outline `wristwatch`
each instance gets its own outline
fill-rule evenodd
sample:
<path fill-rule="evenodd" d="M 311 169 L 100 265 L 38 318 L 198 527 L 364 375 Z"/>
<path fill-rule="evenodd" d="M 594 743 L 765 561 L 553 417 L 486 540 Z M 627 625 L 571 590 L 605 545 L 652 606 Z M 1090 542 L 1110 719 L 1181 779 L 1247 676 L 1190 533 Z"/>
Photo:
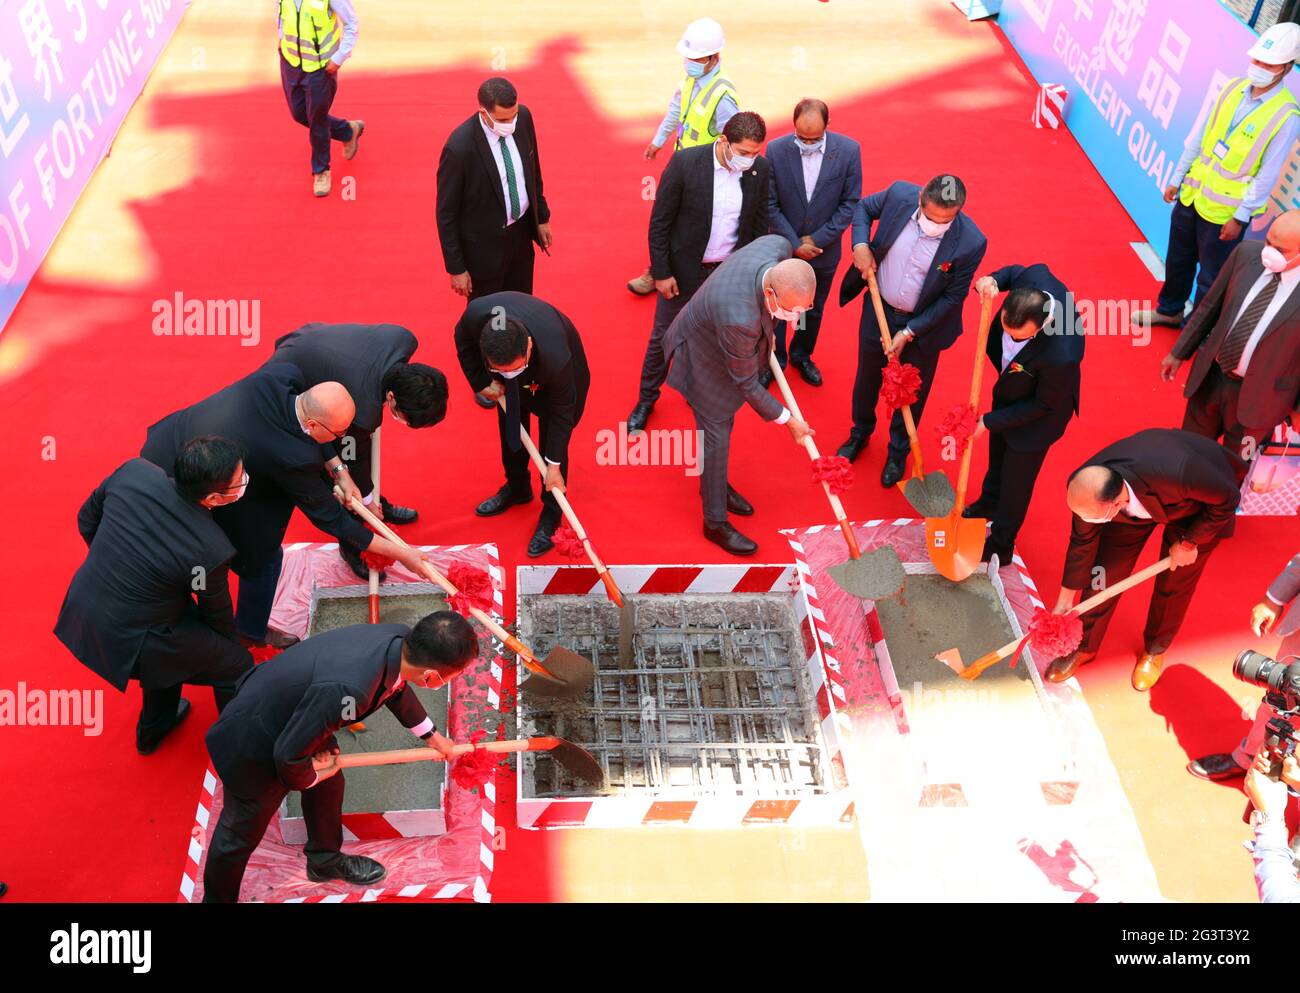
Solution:
<path fill-rule="evenodd" d="M 347 470 L 346 465 L 340 461 L 339 463 L 328 470 L 332 476 L 337 477 Z"/>

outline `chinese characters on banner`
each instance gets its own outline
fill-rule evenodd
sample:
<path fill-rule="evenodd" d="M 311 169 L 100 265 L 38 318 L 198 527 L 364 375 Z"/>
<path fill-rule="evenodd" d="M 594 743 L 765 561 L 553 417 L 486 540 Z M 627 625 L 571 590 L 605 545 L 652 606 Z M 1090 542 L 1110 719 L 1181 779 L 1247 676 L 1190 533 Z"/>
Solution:
<path fill-rule="evenodd" d="M 1070 94 L 1066 125 L 1161 258 L 1167 249 L 1170 207 L 1162 201 L 1162 193 L 1175 176 L 1186 138 L 1227 81 L 1244 76 L 1250 60 L 1246 54 L 1257 35 L 1217 2 L 1198 0 L 1004 0 L 998 23 L 1039 83 L 1064 83 Z M 1275 193 L 1287 207 L 1292 199 L 1284 168 L 1282 184 Z"/>
<path fill-rule="evenodd" d="M 107 152 L 118 129 L 179 22 L 189 0 L 0 0 L 0 329 L 5 324 L 97 165 Z"/>

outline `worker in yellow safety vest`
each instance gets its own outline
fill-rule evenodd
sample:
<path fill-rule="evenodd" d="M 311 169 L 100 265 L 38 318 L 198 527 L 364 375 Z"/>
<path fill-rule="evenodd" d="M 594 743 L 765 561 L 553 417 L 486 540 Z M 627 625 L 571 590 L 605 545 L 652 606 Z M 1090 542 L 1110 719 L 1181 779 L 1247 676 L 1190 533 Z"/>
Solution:
<path fill-rule="evenodd" d="M 1136 311 L 1132 320 L 1140 326 L 1159 325 L 1179 327 L 1194 286 L 1197 305 L 1215 280 L 1228 256 L 1244 236 L 1248 225 L 1261 232 L 1268 224 L 1267 206 L 1274 187 L 1300 133 L 1300 103 L 1284 85 L 1300 51 L 1300 23 L 1280 23 L 1266 31 L 1247 53 L 1251 61 L 1245 77 L 1230 80 L 1194 127 L 1163 198 L 1174 205 L 1165 268 L 1165 281 L 1154 310 Z"/>
<path fill-rule="evenodd" d="M 330 139 L 343 142 L 344 159 L 354 158 L 365 124 L 360 120 L 348 120 L 332 116 L 330 110 L 336 94 L 338 70 L 354 49 L 358 31 L 358 20 L 351 0 L 279 0 L 279 41 L 281 77 L 284 93 L 294 120 L 309 129 L 314 196 L 326 197 L 331 189 L 330 166 Z"/>
<path fill-rule="evenodd" d="M 675 150 L 713 143 L 728 121 L 739 110 L 735 86 L 720 73 L 720 54 L 725 42 L 722 26 L 710 17 L 690 22 L 675 50 L 683 57 L 685 76 L 671 100 L 666 114 L 655 136 L 643 152 L 646 160 L 653 160 L 671 136 L 675 136 Z M 641 275 L 627 283 L 629 290 L 637 295 L 646 296 L 655 293 L 655 285 L 648 265 Z"/>

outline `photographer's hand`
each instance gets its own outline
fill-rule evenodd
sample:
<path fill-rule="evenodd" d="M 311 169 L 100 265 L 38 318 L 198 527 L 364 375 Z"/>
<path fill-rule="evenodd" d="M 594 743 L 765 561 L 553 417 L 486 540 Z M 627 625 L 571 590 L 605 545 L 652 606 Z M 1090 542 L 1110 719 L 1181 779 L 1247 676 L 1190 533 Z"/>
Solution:
<path fill-rule="evenodd" d="M 1265 598 L 1252 607 L 1251 614 L 1250 627 L 1256 636 L 1267 635 L 1280 614 L 1280 609 Z"/>
<path fill-rule="evenodd" d="M 1262 749 L 1257 753 L 1253 763 L 1245 778 L 1244 789 L 1256 810 L 1267 820 L 1283 817 L 1288 796 L 1286 782 L 1272 780 L 1269 776 L 1272 760 L 1266 749 Z"/>
<path fill-rule="evenodd" d="M 1284 761 L 1281 776 L 1282 781 L 1293 790 L 1300 791 L 1300 762 L 1295 754 L 1287 756 Z"/>

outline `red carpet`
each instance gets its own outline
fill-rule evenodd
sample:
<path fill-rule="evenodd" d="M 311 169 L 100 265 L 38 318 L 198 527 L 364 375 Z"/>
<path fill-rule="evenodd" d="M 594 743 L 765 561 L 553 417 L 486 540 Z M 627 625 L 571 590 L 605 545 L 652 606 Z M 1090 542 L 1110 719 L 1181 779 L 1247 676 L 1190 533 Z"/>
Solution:
<path fill-rule="evenodd" d="M 0 615 L 7 638 L 0 664 L 0 688 L 103 688 L 50 634 L 67 582 L 84 551 L 73 522 L 81 501 L 103 476 L 139 450 L 147 424 L 243 375 L 266 357 L 273 338 L 307 321 L 395 322 L 412 328 L 423 342 L 417 357 L 445 369 L 454 388 L 449 418 L 433 431 L 385 431 L 385 489 L 395 500 L 421 508 L 422 520 L 406 536 L 421 543 L 498 542 L 511 580 L 535 521 L 536 505 L 488 522 L 473 517 L 473 505 L 501 484 L 494 417 L 474 406 L 454 358 L 451 331 L 464 303 L 447 288 L 434 228 L 434 176 L 442 139 L 471 110 L 479 69 L 405 76 L 352 75 L 344 83 L 336 111 L 368 122 L 358 158 L 334 163 L 335 195 L 322 202 L 309 197 L 306 142 L 275 89 L 155 102 L 160 126 L 190 129 L 202 136 L 199 176 L 180 191 L 133 205 L 163 265 L 149 284 L 125 296 L 37 279 L 5 334 L 42 351 L 36 364 L 4 387 L 0 401 L 13 445 L 0 478 L 5 560 Z M 701 535 L 696 483 L 677 468 L 597 467 L 595 432 L 614 427 L 630 410 L 653 303 L 630 297 L 623 283 L 643 267 L 648 204 L 639 195 L 646 166 L 637 142 L 620 143 L 596 126 L 572 129 L 591 102 L 565 67 L 573 47 L 560 43 L 511 75 L 536 116 L 556 240 L 550 257 L 538 257 L 536 291 L 572 316 L 584 337 L 595 384 L 574 441 L 571 497 L 606 561 L 622 563 L 723 561 Z M 1033 130 L 1028 121 L 1034 91 L 1009 52 L 894 91 L 874 92 L 832 107 L 832 127 L 862 141 L 866 191 L 944 171 L 960 174 L 971 191 L 967 211 L 990 238 L 984 272 L 1006 263 L 1047 261 L 1080 299 L 1152 299 L 1157 287 L 1128 246 L 1139 234 L 1068 134 Z M 150 759 L 136 756 L 132 737 L 140 694 L 106 690 L 104 734 L 88 739 L 77 729 L 0 729 L 0 873 L 15 899 L 173 900 L 205 756 L 201 739 L 214 714 L 207 691 L 190 691 L 195 713 L 178 735 Z M 1162 333 L 1145 349 L 1123 335 L 1091 339 L 1084 368 L 1083 415 L 1049 457 L 1020 549 L 1049 598 L 1056 592 L 1068 524 L 1063 475 L 1101 446 L 1142 426 L 1178 424 L 1182 399 L 1156 375 L 1169 339 Z M 777 528 L 829 521 L 825 502 L 788 434 L 742 409 L 737 419 L 733 482 L 759 509 L 743 528 L 761 543 L 761 561 L 791 560 Z M 1246 610 L 1295 547 L 1295 523 L 1248 520 L 1217 554 L 1180 643 L 1219 637 L 1227 654 L 1245 646 Z M 1189 754 L 1232 745 L 1242 725 L 1238 704 L 1192 669 L 1175 669 L 1149 699 Z M 816 355 L 827 383 L 820 391 L 794 384 L 824 451 L 833 451 L 847 432 L 859 304 L 847 312 L 831 308 Z M 151 332 L 151 303 L 180 291 L 188 298 L 260 299 L 262 342 L 251 349 L 230 338 L 156 338 Z M 545 899 L 554 892 L 545 835 L 514 831 L 492 886 L 498 899 Z M 923 439 L 936 455 L 933 426 L 968 390 L 977 306 L 967 305 L 968 332 L 942 361 Z M 857 467 L 857 485 L 844 499 L 852 518 L 911 516 L 900 494 L 879 487 L 882 443 L 878 435 Z M 1084 679 L 1125 681 L 1146 598 L 1130 595 L 1113 625 L 1107 654 Z M 691 423 L 683 400 L 668 390 L 651 426 L 686 428 Z M 941 22 L 945 32 L 991 32 L 953 16 Z M 320 539 L 297 515 L 289 539 Z M 1135 778 L 1186 776 L 1168 763 Z M 1115 757 L 1125 775 L 1143 759 L 1126 752 Z M 338 195 L 346 176 L 355 177 L 355 201 Z M 307 293 L 305 271 L 321 272 L 320 290 Z M 784 117 L 769 122 L 772 138 L 790 128 Z M 977 448 L 973 483 L 982 478 L 984 450 Z M 1115 703 L 1140 715 L 1145 702 Z"/>

